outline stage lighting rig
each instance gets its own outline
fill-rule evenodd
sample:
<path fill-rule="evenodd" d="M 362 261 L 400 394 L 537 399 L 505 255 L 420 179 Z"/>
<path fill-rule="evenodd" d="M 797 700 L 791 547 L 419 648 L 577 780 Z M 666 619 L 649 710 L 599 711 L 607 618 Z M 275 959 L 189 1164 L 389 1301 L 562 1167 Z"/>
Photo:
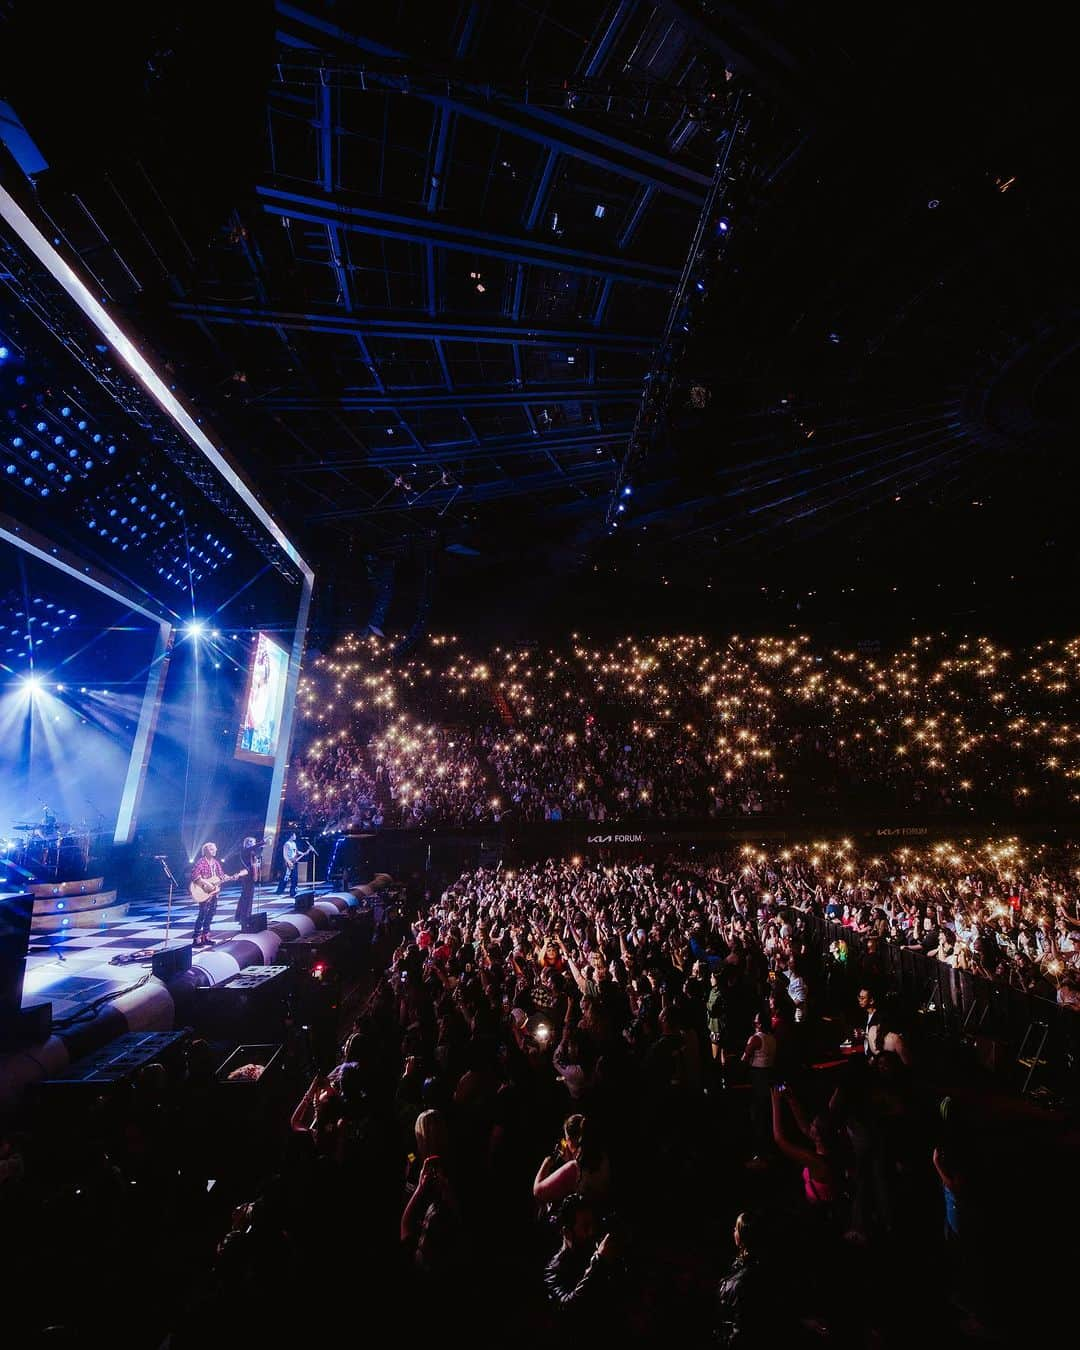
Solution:
<path fill-rule="evenodd" d="M 185 636 L 193 640 L 197 641 L 207 633 L 207 628 L 205 623 L 201 619 L 194 618 L 185 624 L 183 631 Z"/>

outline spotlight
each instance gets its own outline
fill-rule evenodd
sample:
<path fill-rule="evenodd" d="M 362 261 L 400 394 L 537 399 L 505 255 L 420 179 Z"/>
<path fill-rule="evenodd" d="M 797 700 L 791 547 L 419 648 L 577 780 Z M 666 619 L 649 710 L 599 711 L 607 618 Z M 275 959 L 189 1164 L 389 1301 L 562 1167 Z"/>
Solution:
<path fill-rule="evenodd" d="M 24 678 L 22 682 L 22 686 L 31 697 L 44 690 L 44 682 L 39 676 L 31 675 Z"/>
<path fill-rule="evenodd" d="M 717 222 L 717 231 L 722 234 L 726 234 L 730 229 L 730 221 L 725 217 L 721 217 Z"/>
<path fill-rule="evenodd" d="M 194 618 L 186 624 L 184 630 L 185 635 L 193 639 L 197 640 L 206 633 L 206 625 L 200 619 Z"/>

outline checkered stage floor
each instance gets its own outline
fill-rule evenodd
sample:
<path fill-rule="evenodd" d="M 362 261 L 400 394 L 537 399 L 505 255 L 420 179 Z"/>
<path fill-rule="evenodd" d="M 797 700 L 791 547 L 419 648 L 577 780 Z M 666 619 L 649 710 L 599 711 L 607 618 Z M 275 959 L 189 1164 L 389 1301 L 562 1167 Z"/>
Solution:
<path fill-rule="evenodd" d="M 150 968 L 150 961 L 119 965 L 110 964 L 115 956 L 148 949 L 166 941 L 167 896 L 131 902 L 127 915 L 118 922 L 70 929 L 62 934 L 31 934 L 24 984 L 23 1003 L 47 999 L 53 1003 L 53 1019 L 62 1019 L 105 995 L 117 994 L 139 980 Z M 217 945 L 241 932 L 234 918 L 238 895 L 231 886 L 220 898 L 211 934 Z M 197 908 L 185 895 L 184 900 L 174 899 L 170 940 L 190 939 Z M 256 900 L 255 909 L 266 910 L 270 921 L 294 908 L 289 895 L 276 896 L 274 888 L 266 886 Z M 200 950 L 193 952 L 193 964 L 199 964 Z"/>

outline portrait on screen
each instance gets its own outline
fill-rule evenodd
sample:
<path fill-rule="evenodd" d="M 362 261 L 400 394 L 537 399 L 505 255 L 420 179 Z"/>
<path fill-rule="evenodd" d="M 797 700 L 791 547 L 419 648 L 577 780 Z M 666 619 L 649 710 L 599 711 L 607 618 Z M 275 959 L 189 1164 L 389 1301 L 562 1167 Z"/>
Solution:
<path fill-rule="evenodd" d="M 271 762 L 276 754 L 288 672 L 288 653 L 260 631 L 257 635 L 252 655 L 236 752 L 237 757 L 258 762 Z"/>

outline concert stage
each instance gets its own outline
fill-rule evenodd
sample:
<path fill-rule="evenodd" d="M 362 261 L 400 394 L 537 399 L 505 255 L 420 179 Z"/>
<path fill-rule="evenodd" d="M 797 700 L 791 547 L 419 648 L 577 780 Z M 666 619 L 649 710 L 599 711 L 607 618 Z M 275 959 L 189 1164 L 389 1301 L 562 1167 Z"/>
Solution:
<path fill-rule="evenodd" d="M 223 895 L 212 930 L 214 947 L 195 950 L 189 966 L 155 976 L 149 959 L 129 959 L 165 943 L 167 899 L 156 896 L 130 902 L 126 915 L 98 926 L 33 936 L 28 953 L 23 993 L 23 1010 L 51 1002 L 51 1033 L 36 1044 L 22 1046 L 0 1055 L 0 1105 L 15 1103 L 30 1085 L 61 1074 L 72 1064 L 126 1033 L 166 1031 L 194 1023 L 193 1015 L 208 991 L 262 970 L 266 978 L 281 970 L 282 944 L 296 944 L 291 951 L 340 924 L 343 917 L 362 909 L 382 883 L 379 878 L 369 887 L 357 887 L 355 892 L 331 891 L 328 886 L 301 891 L 295 899 L 268 891 L 257 900 L 256 910 L 267 913 L 267 929 L 247 934 L 232 920 L 236 895 Z M 189 942 L 197 906 L 174 903 L 170 948 Z"/>
<path fill-rule="evenodd" d="M 76 927 L 61 933 L 32 933 L 24 983 L 24 1001 L 46 999 L 52 1001 L 54 1021 L 74 1015 L 103 996 L 129 988 L 150 966 L 149 962 L 125 964 L 113 961 L 161 945 L 166 941 L 167 898 L 163 896 L 128 902 L 126 915 L 88 927 Z M 194 951 L 191 964 L 212 974 L 220 964 L 220 947 L 241 935 L 240 927 L 232 918 L 236 902 L 236 892 L 222 894 L 212 929 L 215 947 Z M 189 941 L 198 907 L 185 898 L 182 902 L 174 898 L 170 935 L 171 941 Z M 268 926 L 292 912 L 295 902 L 288 895 L 276 896 L 273 887 L 266 887 L 255 907 L 267 913 Z M 330 888 L 319 887 L 320 896 Z"/>

